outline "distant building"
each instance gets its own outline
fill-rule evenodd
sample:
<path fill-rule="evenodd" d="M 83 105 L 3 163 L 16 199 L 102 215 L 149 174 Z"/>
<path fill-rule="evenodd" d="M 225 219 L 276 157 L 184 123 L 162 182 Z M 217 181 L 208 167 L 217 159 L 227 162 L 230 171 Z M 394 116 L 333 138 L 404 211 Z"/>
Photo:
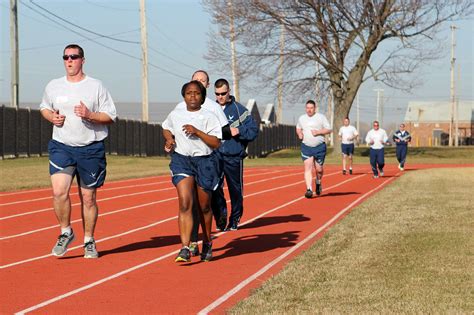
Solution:
<path fill-rule="evenodd" d="M 267 125 L 276 123 L 276 115 L 274 105 L 270 103 L 271 104 L 267 104 L 262 118 L 262 122 Z"/>
<path fill-rule="evenodd" d="M 450 124 L 451 122 L 451 102 L 445 101 L 429 101 L 417 102 L 409 102 L 405 116 L 405 122 L 407 130 L 412 134 L 412 145 L 419 146 L 429 146 L 448 145 Z M 474 131 L 474 101 L 458 101 L 458 134 L 459 144 L 466 145 L 473 145 L 474 141 L 473 137 Z M 455 116 L 454 122 L 457 120 Z"/>
<path fill-rule="evenodd" d="M 257 104 L 255 100 L 256 99 L 249 99 L 246 107 L 255 121 L 256 122 L 259 124 L 260 124 L 262 120 L 259 112 Z"/>

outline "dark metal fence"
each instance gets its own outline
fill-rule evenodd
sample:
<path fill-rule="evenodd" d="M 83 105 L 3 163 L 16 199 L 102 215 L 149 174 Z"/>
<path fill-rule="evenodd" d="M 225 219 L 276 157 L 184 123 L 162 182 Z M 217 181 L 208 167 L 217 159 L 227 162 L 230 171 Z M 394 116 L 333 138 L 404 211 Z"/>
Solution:
<path fill-rule="evenodd" d="M 0 106 L 0 159 L 20 157 L 39 156 L 48 156 L 47 146 L 52 134 L 52 124 L 42 118 L 39 110 L 34 110 L 21 108 L 17 109 L 10 107 Z M 140 156 L 164 156 L 164 142 L 161 125 L 146 123 L 139 121 L 118 119 L 115 123 L 109 126 L 109 135 L 105 141 L 107 153 L 115 155 Z M 258 138 L 249 144 L 248 149 L 249 157 L 253 158 L 262 157 L 272 152 L 286 148 L 297 148 L 299 144 L 296 135 L 294 126 L 284 125 L 273 125 L 271 126 L 262 126 Z"/>

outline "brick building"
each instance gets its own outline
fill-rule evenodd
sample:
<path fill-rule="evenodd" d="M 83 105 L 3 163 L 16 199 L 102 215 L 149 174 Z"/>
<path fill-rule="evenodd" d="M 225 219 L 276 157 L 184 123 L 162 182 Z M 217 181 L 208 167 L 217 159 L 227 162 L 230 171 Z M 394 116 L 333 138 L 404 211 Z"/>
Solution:
<path fill-rule="evenodd" d="M 420 102 L 409 102 L 405 116 L 405 122 L 407 130 L 412 134 L 412 145 L 417 146 L 431 146 L 448 145 L 449 133 L 451 118 L 451 103 L 446 101 L 428 101 Z M 459 101 L 458 106 L 458 136 L 460 145 L 474 145 L 474 101 Z"/>

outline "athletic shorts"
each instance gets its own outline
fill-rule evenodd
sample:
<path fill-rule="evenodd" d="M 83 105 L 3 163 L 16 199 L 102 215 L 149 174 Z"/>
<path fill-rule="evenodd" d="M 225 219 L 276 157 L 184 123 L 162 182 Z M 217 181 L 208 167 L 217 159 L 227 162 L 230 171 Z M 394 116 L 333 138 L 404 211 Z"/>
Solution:
<path fill-rule="evenodd" d="M 343 144 L 342 142 L 341 146 L 341 150 L 343 154 L 348 155 L 353 155 L 354 151 L 354 144 Z"/>
<path fill-rule="evenodd" d="M 203 156 L 196 156 L 194 157 L 182 155 L 174 151 L 171 155 L 170 169 L 172 177 L 172 181 L 175 186 L 183 179 L 189 177 L 193 177 L 199 187 L 200 187 L 207 191 L 213 191 L 217 189 L 219 182 L 218 157 L 214 154 Z"/>
<path fill-rule="evenodd" d="M 320 144 L 315 147 L 311 147 L 306 145 L 303 142 L 301 145 L 301 156 L 303 161 L 304 161 L 309 158 L 314 157 L 315 162 L 319 164 L 319 165 L 323 165 L 325 160 L 326 152 L 326 144 L 324 143 Z"/>
<path fill-rule="evenodd" d="M 77 147 L 69 146 L 54 140 L 50 140 L 48 145 L 49 159 L 49 169 L 50 175 L 61 173 L 71 174 L 72 176 L 77 175 L 81 186 L 85 188 L 96 188 L 101 187 L 104 183 L 106 175 L 106 168 L 105 147 L 103 141 L 97 141 L 85 146 Z"/>

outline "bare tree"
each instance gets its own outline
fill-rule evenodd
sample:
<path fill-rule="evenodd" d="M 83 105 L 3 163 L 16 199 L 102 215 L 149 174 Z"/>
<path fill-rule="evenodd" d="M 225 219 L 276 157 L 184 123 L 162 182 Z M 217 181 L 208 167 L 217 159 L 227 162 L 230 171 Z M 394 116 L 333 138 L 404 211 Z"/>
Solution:
<path fill-rule="evenodd" d="M 407 75 L 416 71 L 420 65 L 440 56 L 439 50 L 440 41 L 436 37 L 443 22 L 472 15 L 472 0 L 361 0 L 357 1 L 335 0 L 233 0 L 233 14 L 238 45 L 239 74 L 241 79 L 257 76 L 265 87 L 275 88 L 277 84 L 277 75 L 279 60 L 282 53 L 284 58 L 285 90 L 291 94 L 302 95 L 309 91 L 314 91 L 314 82 L 322 82 L 322 88 L 332 92 L 335 111 L 333 130 L 337 131 L 342 124 L 343 117 L 348 116 L 354 99 L 361 84 L 369 79 L 379 81 L 388 86 L 409 91 L 420 83 L 417 77 Z M 229 25 L 225 0 L 202 0 L 211 15 L 220 32 L 210 41 L 208 58 L 215 64 L 219 64 L 228 69 L 229 57 L 229 50 L 221 45 L 228 45 Z M 284 25 L 285 39 L 284 52 L 280 50 L 280 31 Z M 339 151 L 339 141 L 336 137 L 335 149 Z"/>

